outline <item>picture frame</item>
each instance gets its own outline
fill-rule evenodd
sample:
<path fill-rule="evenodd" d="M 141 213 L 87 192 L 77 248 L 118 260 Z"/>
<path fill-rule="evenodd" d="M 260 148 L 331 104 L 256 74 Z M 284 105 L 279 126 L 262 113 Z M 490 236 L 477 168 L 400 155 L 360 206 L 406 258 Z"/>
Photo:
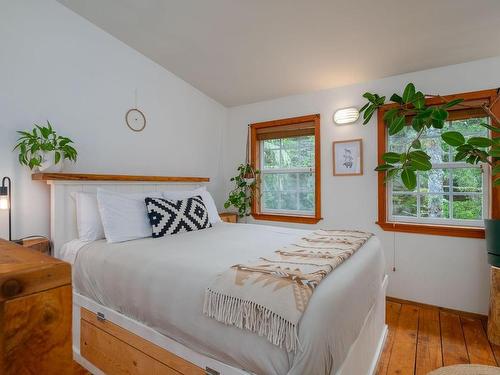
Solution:
<path fill-rule="evenodd" d="M 332 142 L 333 160 L 333 176 L 356 176 L 363 175 L 363 154 L 362 139 L 350 139 L 352 140 L 334 141 Z"/>

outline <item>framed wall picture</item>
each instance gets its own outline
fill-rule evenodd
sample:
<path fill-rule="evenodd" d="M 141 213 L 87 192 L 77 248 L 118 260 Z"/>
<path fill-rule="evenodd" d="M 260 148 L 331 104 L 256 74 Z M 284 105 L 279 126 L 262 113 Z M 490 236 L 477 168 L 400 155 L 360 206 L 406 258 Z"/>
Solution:
<path fill-rule="evenodd" d="M 352 139 L 354 140 L 336 141 L 333 142 L 333 175 L 338 176 L 346 176 L 363 175 L 363 162 L 362 139 Z"/>

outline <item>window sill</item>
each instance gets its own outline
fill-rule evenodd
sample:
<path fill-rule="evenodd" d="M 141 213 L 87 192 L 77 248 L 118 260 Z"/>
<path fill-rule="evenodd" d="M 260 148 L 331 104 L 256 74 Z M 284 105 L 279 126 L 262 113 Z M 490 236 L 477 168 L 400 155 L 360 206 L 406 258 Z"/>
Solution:
<path fill-rule="evenodd" d="M 322 218 L 307 216 L 281 215 L 271 214 L 262 214 L 252 213 L 252 217 L 256 220 L 270 221 L 289 222 L 294 223 L 311 224 L 315 224 L 319 222 Z"/>
<path fill-rule="evenodd" d="M 455 237 L 478 238 L 485 238 L 485 232 L 484 228 L 475 227 L 455 226 L 420 224 L 393 222 L 376 222 L 384 231 L 388 231 L 412 233 L 435 235 L 444 236 Z"/>

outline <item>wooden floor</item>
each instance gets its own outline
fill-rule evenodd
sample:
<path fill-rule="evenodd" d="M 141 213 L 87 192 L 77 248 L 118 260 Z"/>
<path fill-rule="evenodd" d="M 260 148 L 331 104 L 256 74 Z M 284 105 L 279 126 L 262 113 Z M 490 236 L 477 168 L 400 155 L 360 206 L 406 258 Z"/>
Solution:
<path fill-rule="evenodd" d="M 423 375 L 439 367 L 462 363 L 481 364 L 495 366 L 500 365 L 500 346 L 490 345 L 485 332 L 485 321 L 468 315 L 463 315 L 430 307 L 425 307 L 410 303 L 403 303 L 388 301 L 386 305 L 386 318 L 389 330 L 384 350 L 381 356 L 376 374 L 381 375 L 391 374 L 406 375 Z M 74 375 L 90 374 L 75 363 L 74 370 Z"/>
<path fill-rule="evenodd" d="M 423 375 L 439 367 L 457 364 L 481 364 L 493 366 L 500 365 L 500 347 L 490 344 L 485 333 L 486 321 L 470 316 L 430 307 L 424 307 L 409 303 L 401 303 L 388 301 L 386 307 L 389 330 L 384 350 L 381 356 L 376 374 L 380 375 L 391 374 L 405 375 L 410 374 Z"/>

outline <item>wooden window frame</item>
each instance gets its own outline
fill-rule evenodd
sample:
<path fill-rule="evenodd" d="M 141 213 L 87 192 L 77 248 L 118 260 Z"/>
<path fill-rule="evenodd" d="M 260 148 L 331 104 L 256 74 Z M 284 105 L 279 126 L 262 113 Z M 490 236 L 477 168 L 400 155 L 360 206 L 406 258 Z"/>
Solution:
<path fill-rule="evenodd" d="M 384 182 L 385 172 L 378 172 L 378 219 L 377 224 L 385 231 L 403 232 L 456 237 L 481 238 L 485 238 L 485 233 L 484 228 L 476 227 L 429 224 L 416 223 L 394 222 L 389 221 L 387 209 L 388 205 L 388 190 Z M 426 105 L 438 105 L 444 103 L 443 99 L 449 101 L 459 98 L 463 99 L 467 102 L 481 101 L 494 102 L 498 94 L 498 89 L 492 89 L 473 92 L 470 92 L 426 99 Z M 386 152 L 387 142 L 387 128 L 383 119 L 384 114 L 387 110 L 399 106 L 396 104 L 388 104 L 381 107 L 378 111 L 377 117 L 378 145 L 378 164 L 383 164 L 382 155 Z M 500 218 L 500 188 L 494 188 L 490 182 L 490 189 L 489 210 L 492 218 Z M 500 103 L 490 110 L 498 116 L 500 115 Z M 499 126 L 499 124 L 492 120 L 492 125 Z M 498 135 L 500 134 L 494 133 L 491 135 Z"/>
<path fill-rule="evenodd" d="M 282 119 L 250 124 L 250 135 L 251 165 L 256 169 L 260 169 L 260 143 L 257 137 L 257 131 L 258 129 L 298 124 L 309 122 L 314 122 L 315 152 L 315 212 L 313 216 L 294 215 L 278 214 L 262 213 L 260 206 L 260 183 L 261 185 L 260 176 L 258 174 L 255 198 L 252 202 L 252 209 L 251 213 L 254 219 L 259 220 L 297 223 L 308 224 L 317 224 L 321 219 L 321 157 L 320 146 L 321 142 L 320 135 L 320 114 L 311 115 Z"/>

